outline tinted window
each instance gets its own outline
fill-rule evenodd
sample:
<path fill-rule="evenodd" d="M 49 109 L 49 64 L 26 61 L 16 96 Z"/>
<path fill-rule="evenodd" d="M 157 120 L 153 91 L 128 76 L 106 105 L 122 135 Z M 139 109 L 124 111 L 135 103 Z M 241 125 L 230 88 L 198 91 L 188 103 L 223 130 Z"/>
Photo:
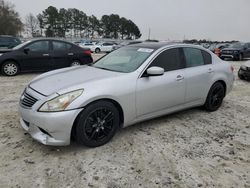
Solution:
<path fill-rule="evenodd" d="M 183 64 L 182 62 L 180 50 L 179 48 L 174 48 L 176 49 L 170 49 L 163 52 L 159 55 L 156 58 L 151 64 L 150 67 L 154 66 L 158 66 L 159 67 L 164 68 L 165 71 L 169 71 L 176 70 L 183 68 Z"/>
<path fill-rule="evenodd" d="M 53 41 L 53 49 L 56 51 L 64 51 L 68 50 L 73 46 L 67 43 L 55 41 Z"/>
<path fill-rule="evenodd" d="M 205 64 L 203 57 L 203 55 L 200 49 L 192 48 L 183 48 L 185 57 L 186 59 L 186 65 L 187 67 L 191 67 L 200 66 Z"/>
<path fill-rule="evenodd" d="M 248 43 L 247 46 L 247 48 L 250 48 L 250 43 Z"/>
<path fill-rule="evenodd" d="M 48 51 L 49 49 L 49 41 L 37 41 L 39 42 L 35 42 L 30 45 L 29 45 L 26 47 L 30 49 L 30 51 L 37 52 L 44 51 Z"/>
<path fill-rule="evenodd" d="M 208 52 L 201 50 L 202 52 L 203 57 L 205 65 L 206 64 L 212 64 L 212 58 L 210 54 Z"/>
<path fill-rule="evenodd" d="M 108 43 L 103 43 L 103 46 L 112 46 L 114 44 Z"/>

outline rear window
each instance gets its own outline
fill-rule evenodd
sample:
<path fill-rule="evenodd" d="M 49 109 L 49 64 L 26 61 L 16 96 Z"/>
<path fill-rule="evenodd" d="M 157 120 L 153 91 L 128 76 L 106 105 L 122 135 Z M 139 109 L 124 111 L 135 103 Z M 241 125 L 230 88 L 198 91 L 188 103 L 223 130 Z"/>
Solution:
<path fill-rule="evenodd" d="M 201 50 L 202 52 L 203 57 L 204 61 L 204 64 L 208 65 L 206 64 L 212 64 L 212 58 L 210 54 L 208 52 Z"/>
<path fill-rule="evenodd" d="M 184 53 L 186 61 L 186 67 L 193 67 L 205 65 L 210 64 L 212 63 L 212 59 L 211 55 L 207 52 L 203 50 L 199 49 L 186 47 L 187 48 L 183 48 Z"/>

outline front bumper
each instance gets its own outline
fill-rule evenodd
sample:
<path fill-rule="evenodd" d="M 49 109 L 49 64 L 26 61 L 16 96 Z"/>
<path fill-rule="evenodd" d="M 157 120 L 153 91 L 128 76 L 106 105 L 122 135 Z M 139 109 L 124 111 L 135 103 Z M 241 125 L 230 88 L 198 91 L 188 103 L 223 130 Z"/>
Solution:
<path fill-rule="evenodd" d="M 242 76 L 247 79 L 250 79 L 250 70 L 248 69 L 249 70 L 244 70 L 240 68 L 238 74 Z"/>
<path fill-rule="evenodd" d="M 25 108 L 21 105 L 19 105 L 19 113 L 21 117 L 20 120 L 21 126 L 30 134 L 32 138 L 43 144 L 48 145 L 61 146 L 70 144 L 71 134 L 72 127 L 76 118 L 83 109 L 68 110 L 70 111 L 54 112 L 49 113 L 41 112 L 36 111 L 40 105 L 40 100 L 31 108 Z"/>
<path fill-rule="evenodd" d="M 223 58 L 228 58 L 235 59 L 237 55 L 227 54 L 221 54 L 220 57 Z"/>

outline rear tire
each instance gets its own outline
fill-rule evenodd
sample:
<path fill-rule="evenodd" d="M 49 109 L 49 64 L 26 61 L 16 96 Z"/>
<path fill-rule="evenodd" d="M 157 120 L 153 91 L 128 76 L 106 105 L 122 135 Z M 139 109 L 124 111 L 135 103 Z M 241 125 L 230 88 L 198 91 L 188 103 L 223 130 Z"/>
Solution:
<path fill-rule="evenodd" d="M 77 143 L 84 145 L 88 147 L 97 147 L 105 144 L 110 141 L 115 134 L 120 125 L 119 112 L 115 106 L 110 102 L 106 101 L 99 101 L 87 106 L 87 108 L 82 111 L 76 123 L 76 133 L 75 131 L 76 139 Z"/>
<path fill-rule="evenodd" d="M 95 53 L 100 53 L 101 49 L 100 51 L 100 48 L 96 48 L 95 51 Z"/>
<path fill-rule="evenodd" d="M 4 63 L 3 64 L 1 68 L 1 71 L 3 75 L 10 76 L 16 76 L 20 71 L 20 69 L 17 63 L 13 61 L 7 61 Z"/>
<path fill-rule="evenodd" d="M 222 103 L 225 96 L 225 89 L 221 82 L 217 82 L 213 84 L 209 92 L 205 103 L 204 106 L 206 110 L 212 112 L 218 110 Z"/>

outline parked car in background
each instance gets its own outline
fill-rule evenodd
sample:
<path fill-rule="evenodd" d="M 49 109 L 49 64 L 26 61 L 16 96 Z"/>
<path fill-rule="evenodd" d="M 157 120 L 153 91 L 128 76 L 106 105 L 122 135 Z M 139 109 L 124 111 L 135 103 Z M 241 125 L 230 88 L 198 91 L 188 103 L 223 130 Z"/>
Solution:
<path fill-rule="evenodd" d="M 245 62 L 243 65 L 242 64 L 238 72 L 238 77 L 243 80 L 250 80 L 250 61 Z"/>
<path fill-rule="evenodd" d="M 225 48 L 229 47 L 230 44 L 228 43 L 219 43 L 217 44 L 213 44 L 209 47 L 209 51 L 210 50 L 218 56 L 220 57 L 221 55 L 221 50 Z"/>
<path fill-rule="evenodd" d="M 84 49 L 72 43 L 60 40 L 52 39 L 35 39 L 37 40 L 28 41 L 17 46 L 12 49 L 0 50 L 0 65 L 2 74 L 9 76 L 16 76 L 19 72 L 38 71 L 44 71 L 66 67 L 87 64 L 93 62 L 92 56 L 91 55 L 91 51 L 87 48 Z"/>
<path fill-rule="evenodd" d="M 142 41 L 136 41 L 138 40 L 134 41 L 125 41 L 119 44 L 114 47 L 115 50 L 121 48 L 121 47 L 130 45 L 142 43 Z"/>
<path fill-rule="evenodd" d="M 250 56 L 250 43 L 246 43 L 238 42 L 236 43 L 234 43 L 230 45 L 226 48 L 224 48 L 221 52 L 221 56 L 219 56 L 223 59 L 228 58 L 235 60 L 239 60 L 240 61 L 244 59 L 245 58 L 249 58 Z"/>
<path fill-rule="evenodd" d="M 96 53 L 105 52 L 110 52 L 114 50 L 116 45 L 115 43 L 111 42 L 101 42 L 97 43 L 88 43 L 80 44 L 81 47 L 86 47 L 90 48 L 91 51 Z"/>
<path fill-rule="evenodd" d="M 10 49 L 22 43 L 20 39 L 16 37 L 8 36 L 2 36 L 4 35 L 0 36 L 0 49 Z"/>
<path fill-rule="evenodd" d="M 95 63 L 91 65 L 53 71 L 40 76 L 29 83 L 25 89 L 21 97 L 19 109 L 21 116 L 20 122 L 23 128 L 36 140 L 47 145 L 69 145 L 73 136 L 78 143 L 91 147 L 95 147 L 100 146 L 108 142 L 115 134 L 119 128 L 124 127 L 146 120 L 185 109 L 199 106 L 203 106 L 207 111 L 215 111 L 220 107 L 226 94 L 230 92 L 233 86 L 234 76 L 232 66 L 228 63 L 222 61 L 210 51 L 198 46 L 181 44 L 165 43 L 142 43 L 121 48 L 107 55 L 100 59 Z"/>

